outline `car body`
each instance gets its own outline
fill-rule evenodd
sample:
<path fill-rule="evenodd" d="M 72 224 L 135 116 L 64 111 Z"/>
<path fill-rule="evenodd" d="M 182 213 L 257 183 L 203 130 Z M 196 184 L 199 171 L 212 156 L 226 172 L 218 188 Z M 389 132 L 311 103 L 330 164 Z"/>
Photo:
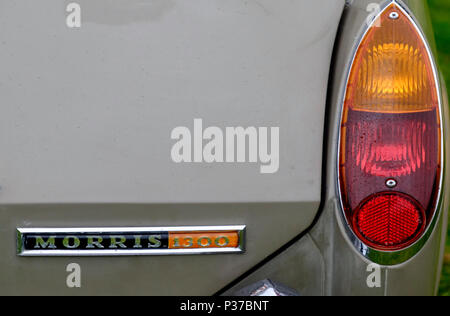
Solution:
<path fill-rule="evenodd" d="M 0 3 L 1 116 L 0 199 L 0 294 L 63 295 L 232 295 L 260 280 L 268 279 L 279 282 L 303 295 L 436 295 L 444 251 L 449 200 L 447 177 L 444 173 L 435 223 L 420 248 L 400 260 L 378 262 L 356 247 L 342 214 L 338 169 L 340 126 L 343 96 L 352 61 L 372 11 L 367 9 L 373 2 L 383 8 L 390 2 L 370 0 L 253 0 L 201 0 L 191 3 L 181 0 L 77 1 L 82 9 L 82 26 L 77 29 L 67 28 L 65 8 L 71 1 L 56 4 L 50 0 L 36 2 L 7 0 Z M 245 224 L 245 253 L 195 254 L 179 256 L 20 256 L 17 252 L 17 229 L 87 228 L 178 227 L 213 227 Z M 170 155 L 174 140 L 170 135 L 174 128 L 186 126 L 194 130 L 195 119 L 202 119 L 203 126 L 245 126 L 280 127 L 279 171 L 264 175 L 253 163 L 175 163 Z M 417 21 L 433 54 L 433 37 L 425 1 L 405 0 L 400 2 Z M 448 105 L 444 84 L 439 87 L 442 111 L 443 157 L 448 157 Z M 67 266 L 73 262 L 82 268 L 82 286 L 74 289 L 66 286 Z M 366 283 L 373 263 L 380 263 L 381 286 L 371 287 Z"/>

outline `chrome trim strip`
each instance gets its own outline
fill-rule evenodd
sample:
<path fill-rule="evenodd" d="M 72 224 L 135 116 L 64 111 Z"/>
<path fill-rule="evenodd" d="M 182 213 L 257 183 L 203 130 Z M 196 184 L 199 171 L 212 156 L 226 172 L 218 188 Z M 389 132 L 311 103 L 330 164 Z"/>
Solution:
<path fill-rule="evenodd" d="M 343 224 L 346 234 L 350 241 L 362 256 L 375 263 L 386 266 L 398 265 L 410 259 L 420 251 L 428 240 L 433 232 L 440 217 L 443 201 L 442 189 L 444 184 L 444 178 L 446 161 L 445 160 L 444 123 L 443 118 L 441 81 L 438 75 L 437 65 L 428 42 L 414 15 L 402 1 L 398 0 L 389 0 L 384 3 L 378 15 L 373 20 L 370 25 L 363 26 L 361 35 L 352 51 L 352 58 L 347 68 L 345 84 L 340 96 L 340 107 L 337 150 L 336 161 L 337 174 L 336 185 L 336 189 L 338 194 L 339 208 L 338 212 Z M 377 19 L 381 16 L 388 7 L 395 3 L 403 13 L 407 16 L 418 32 L 426 48 L 433 70 L 433 74 L 435 79 L 439 105 L 440 122 L 441 132 L 441 171 L 439 187 L 437 189 L 437 198 L 436 207 L 432 219 L 423 235 L 416 242 L 404 249 L 395 251 L 382 251 L 374 249 L 367 245 L 358 238 L 352 230 L 346 218 L 342 198 L 342 194 L 340 186 L 340 172 L 339 164 L 341 137 L 341 129 L 344 105 L 350 73 L 356 58 L 356 54 L 364 38 Z"/>
<path fill-rule="evenodd" d="M 216 248 L 210 248 L 208 249 L 178 249 L 156 250 L 105 250 L 101 251 L 93 250 L 63 250 L 41 251 L 37 250 L 29 251 L 24 251 L 18 255 L 22 257 L 86 257 L 125 256 L 152 256 L 175 255 L 198 255 L 221 254 L 242 253 L 243 251 L 239 248 L 226 248 L 222 249 Z"/>
<path fill-rule="evenodd" d="M 74 256 L 78 257 L 95 256 L 150 256 L 173 255 L 197 255 L 220 254 L 236 254 L 245 252 L 245 239 L 246 225 L 232 225 L 230 226 L 187 226 L 165 227 L 103 227 L 95 228 L 91 227 L 87 228 L 17 228 L 17 256 L 30 257 L 42 256 L 49 257 L 53 256 L 64 257 Z M 184 232 L 226 232 L 237 231 L 239 236 L 239 243 L 237 248 L 207 248 L 177 249 L 155 249 L 151 250 L 147 249 L 133 250 L 126 249 L 106 250 L 63 250 L 59 249 L 51 250 L 25 250 L 25 240 L 24 236 L 27 234 L 65 234 L 103 234 L 138 233 L 142 234 L 156 232 L 165 232 L 169 233 Z"/>

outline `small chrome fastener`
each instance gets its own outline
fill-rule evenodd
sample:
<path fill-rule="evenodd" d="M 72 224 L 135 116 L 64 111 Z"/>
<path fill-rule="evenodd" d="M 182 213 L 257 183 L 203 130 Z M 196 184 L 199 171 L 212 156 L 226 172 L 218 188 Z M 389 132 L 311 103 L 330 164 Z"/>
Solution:
<path fill-rule="evenodd" d="M 389 16 L 389 18 L 395 20 L 399 18 L 399 13 L 394 11 L 395 12 L 391 12 Z"/>
<path fill-rule="evenodd" d="M 392 188 L 391 189 L 396 187 L 397 185 L 397 181 L 394 179 L 389 179 L 386 181 L 386 185 L 388 188 Z"/>

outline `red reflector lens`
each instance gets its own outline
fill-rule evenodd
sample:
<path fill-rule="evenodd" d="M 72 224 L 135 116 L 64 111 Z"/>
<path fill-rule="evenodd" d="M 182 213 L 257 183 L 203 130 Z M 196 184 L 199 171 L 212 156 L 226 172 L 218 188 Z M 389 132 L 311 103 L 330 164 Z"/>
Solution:
<path fill-rule="evenodd" d="M 353 219 L 358 237 L 371 246 L 378 248 L 384 248 L 392 249 L 404 247 L 414 242 L 417 236 L 421 234 L 425 227 L 425 212 L 418 202 L 408 195 L 396 192 L 386 192 L 373 195 L 364 201 L 354 214 Z"/>

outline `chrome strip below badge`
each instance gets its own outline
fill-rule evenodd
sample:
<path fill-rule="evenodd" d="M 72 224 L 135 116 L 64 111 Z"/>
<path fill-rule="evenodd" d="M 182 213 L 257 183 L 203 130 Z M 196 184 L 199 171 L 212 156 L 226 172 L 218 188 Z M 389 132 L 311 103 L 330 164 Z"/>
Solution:
<path fill-rule="evenodd" d="M 225 253 L 244 253 L 245 225 L 235 226 L 163 227 L 109 228 L 17 228 L 17 255 L 22 256 L 129 256 L 174 255 L 212 254 Z"/>

